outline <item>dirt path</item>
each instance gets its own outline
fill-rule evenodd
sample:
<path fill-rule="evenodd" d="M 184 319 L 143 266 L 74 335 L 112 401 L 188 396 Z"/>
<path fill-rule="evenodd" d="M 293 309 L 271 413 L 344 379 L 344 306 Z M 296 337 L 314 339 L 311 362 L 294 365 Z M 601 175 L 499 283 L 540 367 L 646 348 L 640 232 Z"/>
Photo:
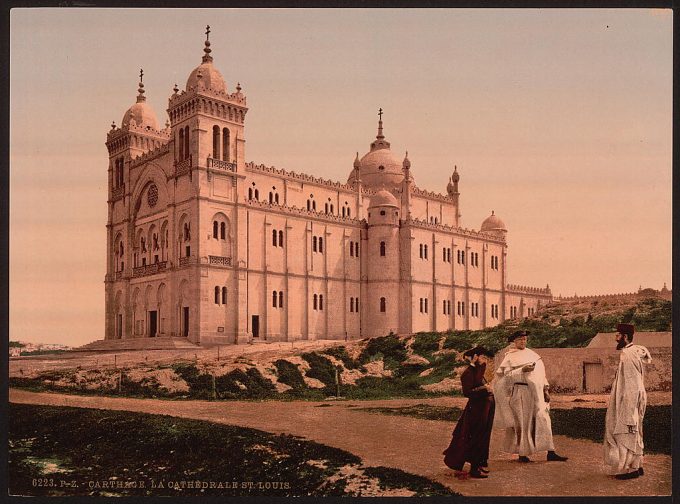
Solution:
<path fill-rule="evenodd" d="M 570 457 L 567 463 L 547 463 L 535 455 L 533 464 L 518 464 L 511 456 L 493 449 L 499 445 L 499 432 L 492 433 L 490 467 L 492 474 L 488 480 L 470 480 L 461 482 L 454 479 L 452 471 L 443 465 L 441 453 L 449 442 L 452 426 L 449 422 L 423 420 L 402 416 L 380 415 L 359 411 L 357 407 L 398 406 L 430 401 L 416 400 L 339 402 L 335 403 L 303 402 L 237 402 L 173 401 L 149 399 L 109 398 L 33 392 L 10 389 L 10 401 L 16 403 L 40 404 L 131 411 L 170 415 L 254 428 L 274 433 L 292 434 L 348 451 L 362 458 L 365 465 L 394 467 L 438 481 L 465 495 L 596 496 L 669 495 L 671 491 L 671 457 L 663 455 L 649 455 L 645 457 L 645 477 L 623 482 L 604 476 L 602 464 L 602 445 L 555 435 L 555 443 L 559 452 Z M 456 398 L 444 398 L 450 401 L 438 400 L 440 404 L 457 405 L 448 401 L 463 402 Z"/>

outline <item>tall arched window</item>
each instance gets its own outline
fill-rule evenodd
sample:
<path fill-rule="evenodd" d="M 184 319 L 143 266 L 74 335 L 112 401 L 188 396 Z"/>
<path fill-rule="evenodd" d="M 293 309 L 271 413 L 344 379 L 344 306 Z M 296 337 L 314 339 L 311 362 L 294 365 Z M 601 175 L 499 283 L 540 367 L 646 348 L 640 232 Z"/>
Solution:
<path fill-rule="evenodd" d="M 223 128 L 222 133 L 222 159 L 225 161 L 230 161 L 230 132 L 228 128 Z"/>
<path fill-rule="evenodd" d="M 344 214 L 346 213 L 345 211 L 345 207 L 343 207 L 341 211 L 341 212 L 343 219 L 346 215 Z"/>
<path fill-rule="evenodd" d="M 380 256 L 385 256 L 386 254 L 386 245 L 384 241 L 381 241 L 380 244 Z"/>
<path fill-rule="evenodd" d="M 316 310 L 317 310 L 318 306 L 318 298 L 317 294 L 314 294 L 313 297 L 313 309 Z"/>
<path fill-rule="evenodd" d="M 179 147 L 179 159 L 182 160 L 184 159 L 184 128 L 179 129 L 179 141 L 178 139 Z"/>
<path fill-rule="evenodd" d="M 213 125 L 213 153 L 212 157 L 215 159 L 219 159 L 220 157 L 220 151 L 219 153 L 220 145 L 220 130 L 219 126 L 215 125 L 214 127 Z"/>
<path fill-rule="evenodd" d="M 283 292 L 281 291 L 279 291 L 278 296 L 278 303 L 279 308 L 283 308 Z"/>
<path fill-rule="evenodd" d="M 386 299 L 385 297 L 381 297 L 380 300 L 380 312 L 382 312 L 382 313 L 386 312 Z"/>
<path fill-rule="evenodd" d="M 220 238 L 224 240 L 226 240 L 226 224 L 225 222 L 221 222 L 220 225 Z"/>
<path fill-rule="evenodd" d="M 225 305 L 227 304 L 227 289 L 226 287 L 222 287 L 221 291 L 222 297 L 222 304 Z"/>
<path fill-rule="evenodd" d="M 307 211 L 310 211 L 311 209 L 311 202 L 308 198 L 307 203 Z"/>
<path fill-rule="evenodd" d="M 314 201 L 312 201 L 312 208 L 315 212 L 316 210 L 316 202 Z"/>
<path fill-rule="evenodd" d="M 269 195 L 269 203 L 272 204 L 273 202 L 273 194 L 270 190 Z"/>
<path fill-rule="evenodd" d="M 278 205 L 279 203 L 279 194 L 277 193 L 275 193 L 275 195 L 274 199 L 276 204 Z"/>
<path fill-rule="evenodd" d="M 348 218 L 352 216 L 351 215 L 350 208 L 347 208 L 347 216 Z"/>
<path fill-rule="evenodd" d="M 327 202 L 325 205 L 325 213 L 329 213 L 329 205 Z"/>
<path fill-rule="evenodd" d="M 274 291 L 272 293 L 272 307 L 276 308 L 277 306 L 277 293 L 278 292 Z"/>
<path fill-rule="evenodd" d="M 253 190 L 254 189 L 250 188 L 248 190 L 248 199 L 251 200 L 253 199 Z"/>
<path fill-rule="evenodd" d="M 277 232 L 276 230 L 272 230 L 272 244 L 275 248 L 277 245 Z"/>
<path fill-rule="evenodd" d="M 316 252 L 317 250 L 317 237 L 315 236 L 313 236 L 312 247 L 313 251 Z"/>
<path fill-rule="evenodd" d="M 319 296 L 319 310 L 323 310 L 323 296 L 321 293 Z"/>
<path fill-rule="evenodd" d="M 213 238 L 217 239 L 218 237 L 218 223 L 219 222 L 215 221 L 213 223 Z"/>
<path fill-rule="evenodd" d="M 259 190 L 257 189 L 255 189 L 254 193 L 255 199 L 259 201 Z"/>
<path fill-rule="evenodd" d="M 319 252 L 322 253 L 323 253 L 323 238 L 321 237 L 319 237 L 318 242 L 319 248 Z"/>
<path fill-rule="evenodd" d="M 215 304 L 220 304 L 220 288 L 217 286 L 215 286 L 214 291 L 214 300 Z"/>
<path fill-rule="evenodd" d="M 183 129 L 185 129 L 184 140 L 184 154 L 185 159 L 188 159 L 190 155 L 190 149 L 189 126 L 187 126 Z"/>
<path fill-rule="evenodd" d="M 281 230 L 279 230 L 278 235 L 278 242 L 279 247 L 283 247 L 283 231 Z"/>

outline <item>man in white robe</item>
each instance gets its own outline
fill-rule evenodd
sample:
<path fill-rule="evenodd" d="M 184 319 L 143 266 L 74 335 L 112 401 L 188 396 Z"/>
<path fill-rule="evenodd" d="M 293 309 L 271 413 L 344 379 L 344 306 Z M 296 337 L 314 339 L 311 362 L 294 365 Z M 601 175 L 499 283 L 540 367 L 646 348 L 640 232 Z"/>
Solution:
<path fill-rule="evenodd" d="M 642 467 L 643 449 L 643 420 L 646 408 L 647 398 L 644 382 L 644 365 L 651 363 L 651 357 L 647 348 L 633 344 L 634 326 L 629 324 L 618 324 L 616 337 L 617 349 L 621 351 L 619 366 L 612 387 L 605 421 L 604 460 L 610 474 L 614 474 L 617 479 L 633 479 L 645 474 Z"/>
<path fill-rule="evenodd" d="M 528 331 L 516 331 L 507 339 L 514 344 L 514 348 L 509 349 L 496 371 L 496 377 L 494 385 L 494 394 L 496 398 L 496 413 L 493 428 L 505 429 L 503 450 L 509 453 L 517 453 L 519 462 L 531 462 L 528 456 L 536 452 L 547 451 L 547 461 L 566 461 L 568 457 L 563 457 L 555 453 L 549 413 L 549 385 L 545 375 L 545 368 L 541 357 L 534 351 L 526 348 Z"/>

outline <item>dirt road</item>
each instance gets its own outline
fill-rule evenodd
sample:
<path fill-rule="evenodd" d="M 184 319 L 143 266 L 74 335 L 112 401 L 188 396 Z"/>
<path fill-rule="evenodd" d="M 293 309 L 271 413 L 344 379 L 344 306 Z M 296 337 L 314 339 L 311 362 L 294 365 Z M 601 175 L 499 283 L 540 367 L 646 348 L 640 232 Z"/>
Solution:
<path fill-rule="evenodd" d="M 537 455 L 533 464 L 518 464 L 511 456 L 493 449 L 499 445 L 499 432 L 493 434 L 490 462 L 491 476 L 486 480 L 457 481 L 453 477 L 452 471 L 443 465 L 441 453 L 449 442 L 452 425 L 448 422 L 424 420 L 401 416 L 381 415 L 358 410 L 367 407 L 390 405 L 396 407 L 424 401 L 410 400 L 343 402 L 237 402 L 173 401 L 149 399 L 109 398 L 33 392 L 10 389 L 10 402 L 132 411 L 176 416 L 254 428 L 269 432 L 291 434 L 351 452 L 362 458 L 365 465 L 394 467 L 438 481 L 465 495 L 493 496 L 503 495 L 552 496 L 583 495 L 602 496 L 669 495 L 671 491 L 671 457 L 663 455 L 649 455 L 645 457 L 645 477 L 623 482 L 604 475 L 602 464 L 602 445 L 555 435 L 557 450 L 571 458 L 565 463 L 539 461 Z"/>

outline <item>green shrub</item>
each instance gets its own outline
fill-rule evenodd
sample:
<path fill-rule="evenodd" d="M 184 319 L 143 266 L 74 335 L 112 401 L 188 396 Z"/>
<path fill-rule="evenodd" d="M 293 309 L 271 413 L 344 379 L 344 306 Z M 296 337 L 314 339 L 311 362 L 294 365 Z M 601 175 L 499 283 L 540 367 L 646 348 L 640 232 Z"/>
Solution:
<path fill-rule="evenodd" d="M 294 389 L 302 389 L 306 388 L 304 378 L 297 365 L 283 359 L 280 359 L 274 362 L 277 371 L 278 381 L 290 386 Z"/>
<path fill-rule="evenodd" d="M 441 333 L 434 333 L 430 332 L 428 333 L 417 333 L 411 346 L 413 352 L 426 358 L 432 362 L 433 357 L 432 354 L 439 349 L 439 342 L 443 337 Z"/>
<path fill-rule="evenodd" d="M 358 360 L 363 364 L 370 362 L 381 354 L 386 369 L 396 369 L 407 357 L 407 353 L 405 345 L 403 341 L 399 339 L 396 335 L 391 334 L 387 336 L 369 339 L 366 346 L 361 353 Z"/>

